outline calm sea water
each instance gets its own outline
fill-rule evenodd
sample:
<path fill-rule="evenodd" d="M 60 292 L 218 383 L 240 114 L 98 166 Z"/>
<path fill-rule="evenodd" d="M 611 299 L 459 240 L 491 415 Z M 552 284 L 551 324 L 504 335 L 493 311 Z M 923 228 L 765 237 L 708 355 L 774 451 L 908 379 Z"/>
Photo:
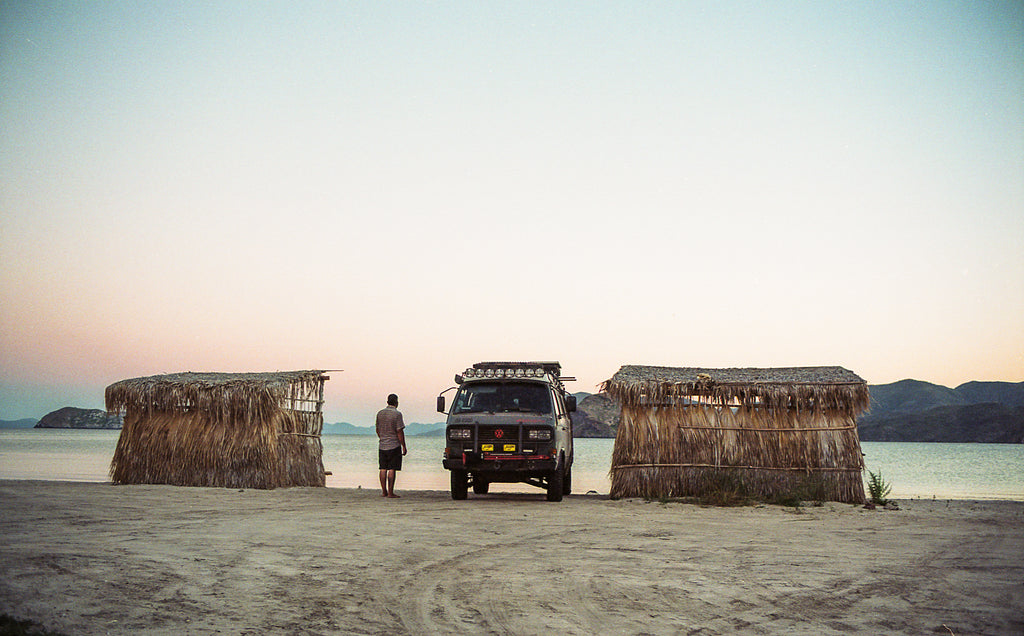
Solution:
<path fill-rule="evenodd" d="M 866 468 L 880 475 L 893 486 L 892 497 L 899 498 L 1013 499 L 1024 501 L 1024 445 L 863 442 Z M 120 431 L 41 429 L 0 429 L 0 479 L 105 482 Z M 348 488 L 379 488 L 376 458 L 376 438 L 372 436 L 325 435 L 323 439 L 325 469 L 334 473 L 327 478 L 327 487 Z M 398 490 L 448 490 L 449 473 L 440 466 L 444 440 L 440 437 L 409 437 L 409 451 L 398 481 Z M 573 493 L 594 492 L 607 495 L 610 488 L 609 471 L 613 439 L 577 439 L 573 475 Z M 491 489 L 497 491 L 541 493 L 538 489 L 520 484 L 494 484 Z"/>

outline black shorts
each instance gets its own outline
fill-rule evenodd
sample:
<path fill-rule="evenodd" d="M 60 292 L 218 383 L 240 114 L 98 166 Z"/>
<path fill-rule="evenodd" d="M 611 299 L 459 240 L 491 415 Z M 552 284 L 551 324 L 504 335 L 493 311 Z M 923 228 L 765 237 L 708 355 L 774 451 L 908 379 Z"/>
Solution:
<path fill-rule="evenodd" d="M 402 449 L 400 447 L 388 450 L 378 450 L 379 468 L 382 470 L 395 470 L 400 471 L 402 467 Z"/>

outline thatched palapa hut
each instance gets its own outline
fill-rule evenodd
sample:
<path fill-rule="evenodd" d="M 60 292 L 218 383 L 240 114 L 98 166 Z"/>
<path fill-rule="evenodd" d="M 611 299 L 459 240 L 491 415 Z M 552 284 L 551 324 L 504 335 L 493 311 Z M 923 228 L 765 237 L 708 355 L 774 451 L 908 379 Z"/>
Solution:
<path fill-rule="evenodd" d="M 108 386 L 104 395 L 108 412 L 125 414 L 123 426 L 109 473 L 114 484 L 161 484 L 265 489 L 294 486 L 325 486 L 321 438 L 324 382 L 330 378 L 317 370 L 266 373 L 183 373 L 128 379 Z"/>
<path fill-rule="evenodd" d="M 813 487 L 822 499 L 854 503 L 864 502 L 863 461 L 855 418 L 869 407 L 867 382 L 843 367 L 755 368 L 714 369 L 624 366 L 601 388 L 621 404 L 622 415 L 614 446 L 611 471 L 611 497 L 698 497 L 717 487 L 737 487 L 754 496 L 770 499 L 796 489 Z"/>

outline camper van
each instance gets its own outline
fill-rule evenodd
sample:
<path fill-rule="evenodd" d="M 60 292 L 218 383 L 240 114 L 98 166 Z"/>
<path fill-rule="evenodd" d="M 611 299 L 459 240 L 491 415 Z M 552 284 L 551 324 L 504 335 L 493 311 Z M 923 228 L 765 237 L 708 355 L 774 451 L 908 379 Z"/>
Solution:
<path fill-rule="evenodd" d="M 563 383 L 576 379 L 562 376 L 559 362 L 479 362 L 455 377 L 456 386 L 446 390 L 437 398 L 437 411 L 447 414 L 446 441 L 442 465 L 451 472 L 451 495 L 454 500 L 466 500 L 470 485 L 476 495 L 487 494 L 492 483 L 524 483 L 545 489 L 547 501 L 557 502 L 570 493 L 573 456 L 573 440 L 570 413 L 576 410 L 576 397 L 567 393 Z M 446 409 L 445 392 L 456 390 L 450 410 Z"/>

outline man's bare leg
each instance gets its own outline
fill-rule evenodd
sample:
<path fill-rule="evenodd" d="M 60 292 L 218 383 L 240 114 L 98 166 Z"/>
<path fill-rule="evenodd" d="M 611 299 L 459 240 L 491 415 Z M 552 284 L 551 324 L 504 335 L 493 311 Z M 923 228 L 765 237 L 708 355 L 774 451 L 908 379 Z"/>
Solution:
<path fill-rule="evenodd" d="M 391 498 L 398 498 L 399 496 L 394 493 L 394 487 L 396 479 L 396 475 L 397 471 L 393 470 L 388 471 L 387 479 L 388 491 L 387 496 Z"/>
<path fill-rule="evenodd" d="M 382 490 L 382 497 L 388 497 L 388 473 L 394 471 L 388 471 L 382 468 L 379 472 L 379 477 Z M 391 479 L 393 489 L 393 476 Z"/>

